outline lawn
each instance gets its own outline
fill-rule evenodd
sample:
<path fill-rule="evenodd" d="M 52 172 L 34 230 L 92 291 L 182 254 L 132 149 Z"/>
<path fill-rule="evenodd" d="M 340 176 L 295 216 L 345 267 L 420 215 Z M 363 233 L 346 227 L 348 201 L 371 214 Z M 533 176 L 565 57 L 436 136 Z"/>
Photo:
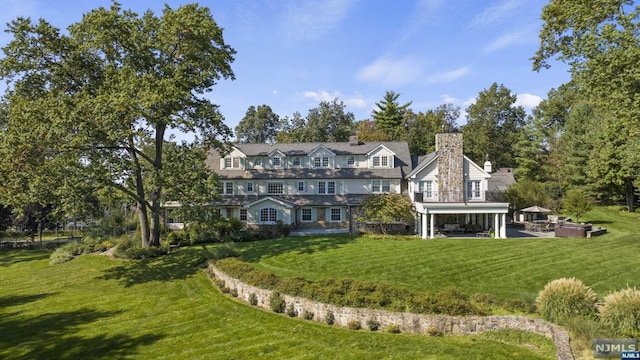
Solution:
<path fill-rule="evenodd" d="M 196 247 L 181 249 L 177 252 L 159 259 L 137 261 L 119 261 L 96 255 L 84 255 L 62 265 L 48 266 L 49 251 L 41 250 L 22 250 L 0 251 L 0 359 L 252 359 L 258 357 L 268 359 L 513 359 L 554 359 L 555 351 L 547 342 L 524 337 L 524 346 L 516 345 L 519 335 L 512 336 L 492 335 L 434 338 L 417 335 L 376 333 L 344 329 L 290 318 L 254 308 L 222 295 L 200 269 L 203 251 Z M 264 261 L 293 253 L 309 256 L 320 256 L 323 252 L 340 254 L 342 249 L 353 244 L 353 239 L 319 240 L 307 250 L 302 248 L 265 254 Z M 279 243 L 265 241 L 262 245 Z"/>
<path fill-rule="evenodd" d="M 349 278 L 389 283 L 417 290 L 433 291 L 454 287 L 467 294 L 488 293 L 501 297 L 534 299 L 548 281 L 564 277 L 576 277 L 593 288 L 601 299 L 611 291 L 640 285 L 640 214 L 621 213 L 615 208 L 598 207 L 580 219 L 608 228 L 608 234 L 590 239 L 578 238 L 524 239 L 489 239 L 483 238 L 422 240 L 415 237 L 378 237 L 324 236 L 293 238 L 236 244 L 241 251 L 243 260 L 251 262 L 256 266 L 286 277 L 300 276 L 308 279 L 331 278 Z"/>

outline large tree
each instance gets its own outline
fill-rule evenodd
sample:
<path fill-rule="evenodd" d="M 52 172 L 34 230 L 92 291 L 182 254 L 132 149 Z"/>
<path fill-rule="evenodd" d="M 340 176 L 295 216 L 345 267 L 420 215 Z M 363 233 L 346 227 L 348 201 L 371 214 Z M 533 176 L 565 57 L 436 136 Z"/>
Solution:
<path fill-rule="evenodd" d="M 143 246 L 159 246 L 161 203 L 166 200 L 165 193 L 167 178 L 163 148 L 170 129 L 194 133 L 203 146 L 223 147 L 231 133 L 214 103 L 203 96 L 222 78 L 235 78 L 230 66 L 236 52 L 223 41 L 222 31 L 207 8 L 192 4 L 173 9 L 166 5 L 160 17 L 149 11 L 140 16 L 114 2 L 110 8 L 101 7 L 85 14 L 80 22 L 70 25 L 66 35 L 43 19 L 36 23 L 21 17 L 9 23 L 7 32 L 14 38 L 3 50 L 5 55 L 0 61 L 0 77 L 9 83 L 0 111 L 0 157 L 5 203 L 32 201 L 47 204 L 53 197 L 70 206 L 83 199 L 82 195 L 106 188 L 123 192 L 137 204 Z M 193 199 L 175 199 L 187 204 L 193 203 Z M 172 174 L 188 180 L 189 174 Z M 186 188 L 194 183 L 181 183 Z M 20 195 L 25 190 L 28 196 Z"/>
<path fill-rule="evenodd" d="M 405 114 L 412 101 L 401 105 L 398 101 L 400 94 L 393 91 L 387 91 L 382 101 L 376 103 L 377 109 L 372 109 L 372 116 L 378 130 L 388 134 L 392 140 L 399 140 L 404 138 L 406 134 L 406 129 L 404 125 Z"/>
<path fill-rule="evenodd" d="M 480 92 L 475 103 L 466 108 L 467 116 L 467 123 L 461 127 L 464 137 L 464 144 L 465 152 L 475 163 L 483 163 L 487 155 L 495 168 L 516 167 L 515 146 L 520 139 L 518 131 L 524 125 L 525 111 L 523 107 L 515 105 L 517 96 L 504 86 L 493 83 L 489 88 Z"/>
<path fill-rule="evenodd" d="M 246 114 L 236 127 L 235 129 L 236 139 L 242 143 L 273 143 L 280 127 L 280 119 L 278 115 L 273 112 L 270 106 L 266 105 L 260 105 L 256 107 L 252 105 L 247 110 Z"/>
<path fill-rule="evenodd" d="M 614 188 L 625 197 L 630 211 L 635 209 L 635 192 L 634 183 L 640 170 L 640 164 L 625 156 L 638 137 L 640 126 L 640 74 L 637 70 L 640 57 L 640 6 L 636 6 L 632 0 L 599 0 L 587 1 L 577 0 L 552 0 L 543 9 L 542 15 L 543 25 L 540 35 L 540 46 L 533 59 L 533 70 L 539 70 L 550 66 L 549 60 L 555 57 L 569 65 L 573 81 L 585 95 L 585 100 L 590 102 L 600 113 L 606 114 L 598 132 L 601 146 L 594 147 L 596 161 L 591 162 L 593 173 L 600 181 L 600 185 Z"/>
<path fill-rule="evenodd" d="M 411 155 L 417 156 L 429 153 L 435 150 L 435 136 L 437 133 L 444 132 L 459 131 L 456 122 L 460 115 L 460 108 L 451 104 L 443 104 L 434 109 L 427 110 L 425 113 L 421 112 L 408 119 L 408 130 L 407 139 Z M 412 114 L 410 108 L 406 113 Z"/>
<path fill-rule="evenodd" d="M 276 138 L 277 142 L 285 143 L 290 142 L 341 142 L 348 141 L 355 127 L 353 113 L 345 111 L 346 105 L 337 98 L 330 102 L 324 101 L 320 103 L 318 107 L 310 109 L 306 118 L 303 118 L 299 113 L 295 113 L 291 119 L 285 118 L 283 122 L 283 129 L 277 134 Z"/>

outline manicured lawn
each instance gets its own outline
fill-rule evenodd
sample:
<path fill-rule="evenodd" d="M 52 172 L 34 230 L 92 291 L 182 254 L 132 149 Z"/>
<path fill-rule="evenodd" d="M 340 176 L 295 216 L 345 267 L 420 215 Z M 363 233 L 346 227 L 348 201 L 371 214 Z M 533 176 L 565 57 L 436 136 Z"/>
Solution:
<path fill-rule="evenodd" d="M 300 276 L 308 279 L 331 278 L 350 278 L 390 283 L 416 290 L 438 290 L 453 286 L 467 294 L 487 293 L 506 298 L 535 298 L 540 290 L 551 280 L 563 277 L 576 277 L 595 290 L 601 298 L 611 291 L 640 284 L 640 214 L 621 213 L 615 209 L 599 207 L 587 214 L 582 220 L 606 227 L 610 233 L 603 236 L 587 239 L 580 238 L 522 239 L 445 239 L 423 240 L 416 238 L 386 238 L 339 236 L 324 236 L 295 238 L 236 244 L 243 252 L 242 258 L 258 267 L 272 271 L 281 276 Z"/>
<path fill-rule="evenodd" d="M 120 261 L 94 255 L 85 255 L 60 265 L 48 266 L 49 252 L 24 250 L 0 251 L 0 359 L 251 359 L 255 358 L 276 359 L 555 359 L 555 350 L 545 341 L 526 339 L 527 346 L 515 346 L 517 336 L 477 336 L 432 338 L 420 335 L 375 333 L 337 328 L 278 315 L 242 304 L 220 294 L 200 269 L 203 251 L 199 248 L 184 248 L 171 255 L 159 259 L 140 261 Z M 356 243 L 351 239 L 320 240 L 308 249 L 300 248 L 287 251 L 266 252 L 264 260 L 279 260 L 274 255 L 300 254 L 304 259 L 320 256 L 324 252 L 337 254 Z M 274 245 L 278 242 L 263 242 L 261 246 Z M 406 262 L 405 267 L 414 267 Z"/>

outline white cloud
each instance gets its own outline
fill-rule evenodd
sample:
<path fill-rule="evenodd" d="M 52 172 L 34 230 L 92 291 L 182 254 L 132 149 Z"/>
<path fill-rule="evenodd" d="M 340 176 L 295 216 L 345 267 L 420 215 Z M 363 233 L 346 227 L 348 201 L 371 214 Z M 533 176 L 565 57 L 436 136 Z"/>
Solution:
<path fill-rule="evenodd" d="M 319 2 L 315 0 L 304 0 L 306 1 L 287 2 L 288 5 L 284 11 L 284 17 L 282 21 L 287 37 L 292 40 L 296 41 L 300 41 L 316 39 L 330 31 L 342 21 L 346 18 L 348 13 L 355 1 L 353 0 L 332 0 Z"/>
<path fill-rule="evenodd" d="M 469 71 L 471 67 L 465 66 L 467 67 L 463 67 L 447 72 L 434 74 L 428 77 L 427 81 L 430 83 L 443 83 L 450 82 L 466 75 Z"/>
<path fill-rule="evenodd" d="M 273 91 L 272 89 L 272 94 L 277 95 L 279 93 L 278 90 L 274 89 Z"/>
<path fill-rule="evenodd" d="M 444 94 L 440 96 L 440 97 L 443 103 L 448 104 L 456 104 L 460 102 L 460 99 L 454 97 L 447 94 Z"/>
<path fill-rule="evenodd" d="M 331 101 L 336 98 L 341 96 L 338 92 L 333 92 L 335 93 L 331 94 L 325 91 L 315 92 L 317 91 L 304 91 L 303 93 L 304 97 L 312 99 L 317 102 L 327 101 Z"/>
<path fill-rule="evenodd" d="M 396 59 L 380 58 L 371 64 L 362 68 L 356 73 L 356 79 L 367 82 L 378 82 L 384 85 L 391 86 L 400 86 L 414 81 L 422 74 L 422 66 L 416 61 L 410 58 Z"/>
<path fill-rule="evenodd" d="M 472 20 L 470 24 L 471 27 L 475 27 L 488 26 L 493 25 L 499 23 L 504 19 L 512 16 L 514 10 L 523 4 L 523 0 L 505 0 L 504 2 L 496 6 L 489 7 L 480 13 L 475 16 Z"/>
<path fill-rule="evenodd" d="M 525 93 L 521 94 L 517 94 L 517 98 L 515 104 L 517 106 L 521 106 L 525 108 L 530 109 L 535 108 L 543 99 L 539 96 L 531 94 Z"/>
<path fill-rule="evenodd" d="M 368 101 L 359 95 L 355 95 L 350 97 L 346 97 L 342 96 L 340 92 L 336 91 L 331 93 L 324 91 L 303 91 L 303 97 L 311 99 L 319 103 L 325 101 L 330 102 L 337 98 L 342 101 L 348 107 L 363 108 L 367 107 Z"/>

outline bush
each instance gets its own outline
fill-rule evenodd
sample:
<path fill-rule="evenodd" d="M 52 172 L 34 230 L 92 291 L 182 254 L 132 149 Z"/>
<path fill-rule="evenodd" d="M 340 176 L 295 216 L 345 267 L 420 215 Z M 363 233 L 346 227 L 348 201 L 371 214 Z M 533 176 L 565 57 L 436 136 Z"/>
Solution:
<path fill-rule="evenodd" d="M 314 316 L 314 313 L 307 310 L 304 310 L 302 316 L 305 320 L 313 320 Z"/>
<path fill-rule="evenodd" d="M 587 318 L 595 318 L 597 313 L 596 304 L 597 298 L 595 292 L 589 287 L 583 284 L 580 280 L 573 278 L 562 278 L 549 282 L 539 294 L 536 300 L 537 310 L 545 320 L 557 323 L 574 317 Z"/>
<path fill-rule="evenodd" d="M 370 319 L 368 320 L 367 321 L 367 326 L 370 331 L 376 331 L 379 329 L 380 325 L 380 323 L 374 319 Z"/>
<path fill-rule="evenodd" d="M 359 330 L 361 329 L 361 325 L 360 321 L 354 320 L 349 320 L 347 324 L 348 328 L 352 330 Z"/>
<path fill-rule="evenodd" d="M 139 259 L 156 258 L 165 255 L 169 253 L 169 249 L 166 247 L 161 247 L 141 248 L 133 247 L 135 248 L 130 248 L 125 251 L 126 258 L 131 259 Z"/>
<path fill-rule="evenodd" d="M 387 326 L 386 325 L 385 332 L 390 333 L 396 334 L 400 333 L 400 330 L 398 325 L 392 324 Z"/>
<path fill-rule="evenodd" d="M 328 311 L 326 314 L 325 318 L 325 322 L 329 325 L 333 325 L 335 322 L 335 316 L 333 312 L 332 311 Z"/>
<path fill-rule="evenodd" d="M 62 247 L 60 247 L 53 252 L 50 257 L 49 264 L 50 265 L 55 265 L 64 263 L 69 261 L 73 259 L 74 257 L 73 253 L 69 250 L 65 249 Z"/>
<path fill-rule="evenodd" d="M 427 329 L 427 334 L 432 337 L 438 337 L 443 336 L 443 332 L 438 328 L 434 326 L 432 326 Z"/>
<path fill-rule="evenodd" d="M 227 243 L 215 247 L 209 250 L 209 258 L 214 260 L 218 260 L 227 258 L 232 257 L 237 257 L 241 254 L 236 248 L 233 243 Z"/>
<path fill-rule="evenodd" d="M 296 317 L 298 316 L 298 312 L 295 308 L 293 303 L 292 303 L 288 305 L 286 309 L 286 314 L 290 317 Z"/>
<path fill-rule="evenodd" d="M 276 313 L 284 313 L 284 312 L 286 308 L 286 303 L 284 299 L 282 297 L 279 292 L 275 291 L 273 291 L 270 296 L 269 299 L 269 305 L 270 309 Z"/>
<path fill-rule="evenodd" d="M 256 294 L 255 293 L 251 293 L 248 298 L 249 303 L 253 306 L 257 306 L 258 302 L 258 299 Z"/>
<path fill-rule="evenodd" d="M 600 318 L 603 324 L 611 329 L 616 336 L 635 338 L 640 337 L 640 290 L 628 288 L 607 295 L 604 299 L 604 305 L 601 309 L 600 314 Z"/>

